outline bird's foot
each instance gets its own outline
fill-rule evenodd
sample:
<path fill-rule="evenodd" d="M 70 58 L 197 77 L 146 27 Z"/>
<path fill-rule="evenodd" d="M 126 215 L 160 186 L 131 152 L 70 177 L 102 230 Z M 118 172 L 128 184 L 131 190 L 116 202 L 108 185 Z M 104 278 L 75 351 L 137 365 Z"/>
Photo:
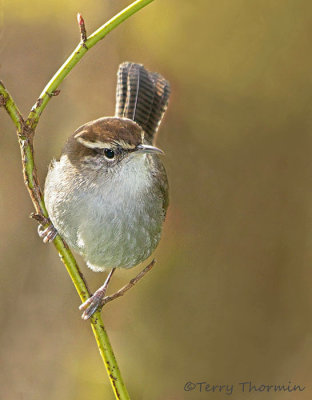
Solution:
<path fill-rule="evenodd" d="M 106 296 L 106 292 L 108 284 L 113 273 L 115 269 L 113 269 L 107 277 L 105 283 L 88 299 L 84 303 L 80 305 L 79 309 L 84 311 L 82 315 L 82 319 L 86 320 L 90 318 L 97 309 L 101 309 L 104 305 L 122 296 L 129 290 L 146 275 L 148 271 L 150 271 L 155 264 L 155 260 L 152 260 L 145 268 L 132 279 L 131 279 L 129 283 L 124 286 L 116 292 L 114 294 Z"/>
<path fill-rule="evenodd" d="M 56 229 L 53 225 L 52 223 L 47 227 L 45 228 L 41 225 L 38 226 L 38 233 L 39 237 L 43 239 L 44 244 L 52 242 L 54 240 L 58 233 Z"/>
<path fill-rule="evenodd" d="M 80 311 L 84 310 L 83 311 L 81 318 L 85 320 L 89 319 L 99 307 L 100 308 L 103 299 L 105 295 L 105 292 L 102 296 L 97 290 L 94 294 L 78 307 Z"/>
<path fill-rule="evenodd" d="M 98 289 L 97 289 L 95 293 L 83 303 L 79 306 L 79 310 L 84 310 L 82 315 L 82 319 L 86 320 L 90 318 L 94 313 L 97 309 L 102 308 L 103 304 L 102 302 L 105 296 L 108 285 L 109 282 L 115 269 L 116 268 L 113 268 L 108 275 L 103 285 Z"/>

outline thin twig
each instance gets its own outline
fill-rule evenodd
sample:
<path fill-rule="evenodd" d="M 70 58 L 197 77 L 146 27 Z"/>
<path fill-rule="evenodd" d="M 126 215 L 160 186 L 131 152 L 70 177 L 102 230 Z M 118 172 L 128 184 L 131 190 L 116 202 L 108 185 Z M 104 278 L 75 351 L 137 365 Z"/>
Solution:
<path fill-rule="evenodd" d="M 0 84 L 0 94 L 2 98 L 2 102 L 4 107 L 10 116 L 17 129 L 17 133 L 20 146 L 22 159 L 24 180 L 35 207 L 36 213 L 44 217 L 48 217 L 48 215 L 43 200 L 42 192 L 39 184 L 36 167 L 34 163 L 33 152 L 33 140 L 34 132 L 30 130 L 25 122 L 23 117 L 10 94 L 1 81 Z"/>
<path fill-rule="evenodd" d="M 85 43 L 81 42 L 51 79 L 43 90 L 27 118 L 27 124 L 32 130 L 37 126 L 39 118 L 50 99 L 50 97 L 47 93 L 53 93 L 72 69 L 80 60 L 88 50 L 92 48 L 97 42 L 101 40 L 110 32 L 120 24 L 141 9 L 155 0 L 137 0 L 130 5 L 115 16 L 89 36 Z"/>
<path fill-rule="evenodd" d="M 77 14 L 77 19 L 79 26 L 81 38 L 82 43 L 86 44 L 85 43 L 87 39 L 87 35 L 86 31 L 85 24 L 84 20 L 80 13 Z"/>
<path fill-rule="evenodd" d="M 146 275 L 146 273 L 150 271 L 155 264 L 157 262 L 153 259 L 150 264 L 149 264 L 137 275 L 132 279 L 131 279 L 129 283 L 124 286 L 112 295 L 108 296 L 105 296 L 101 304 L 101 308 L 102 307 L 109 302 L 114 300 L 122 296 L 129 290 L 140 280 Z"/>
<path fill-rule="evenodd" d="M 12 96 L 10 94 L 6 89 L 3 83 L 0 80 L 0 92 L 1 106 L 5 107 L 6 110 L 10 116 L 16 127 L 19 133 L 20 132 L 21 132 L 25 124 L 24 125 L 24 120 L 18 108 L 13 100 Z"/>

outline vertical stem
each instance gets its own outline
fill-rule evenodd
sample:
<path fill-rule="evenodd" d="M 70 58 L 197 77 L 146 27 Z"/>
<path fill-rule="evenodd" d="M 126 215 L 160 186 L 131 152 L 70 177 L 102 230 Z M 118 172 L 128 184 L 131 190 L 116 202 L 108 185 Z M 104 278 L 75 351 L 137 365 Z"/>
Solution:
<path fill-rule="evenodd" d="M 99 350 L 107 371 L 116 399 L 126 400 L 130 400 L 130 398 L 122 378 L 120 370 L 102 320 L 101 312 L 97 310 L 90 319 L 91 325 Z M 54 240 L 54 244 L 59 253 L 64 264 L 69 274 L 82 301 L 83 302 L 89 298 L 90 294 L 83 276 L 78 267 L 76 260 L 64 243 L 59 234 Z"/>
<path fill-rule="evenodd" d="M 98 310 L 92 317 L 92 329 L 98 345 L 100 353 L 105 364 L 108 376 L 109 376 L 113 390 L 117 399 L 130 400 L 129 395 L 124 383 L 116 360 L 113 351 L 107 334 L 105 330 L 102 320 L 101 314 Z"/>

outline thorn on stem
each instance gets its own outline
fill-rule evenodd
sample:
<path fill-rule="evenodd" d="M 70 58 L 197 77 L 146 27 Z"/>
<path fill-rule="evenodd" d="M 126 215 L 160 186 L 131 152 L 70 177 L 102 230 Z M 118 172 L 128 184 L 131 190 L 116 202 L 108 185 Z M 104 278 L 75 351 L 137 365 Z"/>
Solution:
<path fill-rule="evenodd" d="M 50 98 L 54 96 L 58 96 L 61 91 L 62 90 L 57 89 L 51 92 L 52 93 L 46 92 L 46 93 Z"/>
<path fill-rule="evenodd" d="M 81 38 L 83 44 L 85 44 L 85 43 L 87 39 L 87 35 L 86 31 L 85 24 L 84 20 L 80 13 L 78 13 L 77 16 L 77 20 L 79 25 Z"/>
<path fill-rule="evenodd" d="M 3 95 L 0 95 L 0 107 L 5 106 L 6 102 L 6 101 Z"/>

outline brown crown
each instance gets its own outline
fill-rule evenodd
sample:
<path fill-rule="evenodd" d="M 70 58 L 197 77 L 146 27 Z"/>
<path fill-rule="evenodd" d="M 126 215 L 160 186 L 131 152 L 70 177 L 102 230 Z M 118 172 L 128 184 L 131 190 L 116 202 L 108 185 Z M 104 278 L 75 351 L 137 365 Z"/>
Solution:
<path fill-rule="evenodd" d="M 135 147 L 143 142 L 143 131 L 138 124 L 133 121 L 126 118 L 111 117 L 107 117 L 91 121 L 78 128 L 69 138 L 63 150 L 63 154 L 67 154 L 72 162 L 85 156 L 93 154 L 94 149 L 113 148 L 118 145 L 127 150 L 135 149 Z"/>

